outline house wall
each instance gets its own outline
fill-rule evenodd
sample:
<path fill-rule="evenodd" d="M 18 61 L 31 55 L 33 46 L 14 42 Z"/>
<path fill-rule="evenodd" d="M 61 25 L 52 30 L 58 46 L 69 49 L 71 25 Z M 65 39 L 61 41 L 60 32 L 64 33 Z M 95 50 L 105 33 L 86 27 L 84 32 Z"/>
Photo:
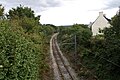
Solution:
<path fill-rule="evenodd" d="M 105 27 L 109 27 L 110 25 L 108 21 L 104 16 L 103 12 L 99 12 L 99 16 L 98 17 L 95 21 L 92 26 L 92 32 L 94 37 L 95 35 L 100 34 L 99 31 L 100 28 L 101 30 L 105 28 Z"/>

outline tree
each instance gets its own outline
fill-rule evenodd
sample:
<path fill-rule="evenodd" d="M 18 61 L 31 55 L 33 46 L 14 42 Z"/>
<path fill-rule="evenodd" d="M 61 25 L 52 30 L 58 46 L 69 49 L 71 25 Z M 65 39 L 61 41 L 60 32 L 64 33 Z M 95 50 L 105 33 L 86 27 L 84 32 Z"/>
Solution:
<path fill-rule="evenodd" d="M 119 34 L 120 36 L 120 22 L 119 24 L 120 18 L 120 9 L 118 12 L 112 19 L 111 25 L 114 27 L 110 28 L 113 30 L 113 33 L 115 36 L 120 38 Z"/>
<path fill-rule="evenodd" d="M 2 18 L 4 14 L 4 6 L 3 8 L 1 4 L 0 7 L 0 18 Z"/>
<path fill-rule="evenodd" d="M 16 21 L 19 25 L 19 26 L 23 28 L 25 32 L 32 32 L 32 31 L 34 28 L 35 27 L 39 25 L 40 23 L 39 24 L 40 16 L 38 16 L 36 17 L 33 10 L 30 8 L 26 7 L 19 5 L 21 6 L 16 7 L 18 8 L 13 8 L 10 10 L 9 11 L 7 15 L 7 18 L 10 19 L 11 23 L 15 22 Z"/>
<path fill-rule="evenodd" d="M 106 79 L 112 80 L 116 80 L 120 79 L 119 73 L 120 75 L 120 68 L 119 70 L 120 66 L 120 53 L 119 55 L 120 51 L 120 43 L 119 45 L 120 41 L 120 22 L 119 24 L 120 18 L 120 9 L 117 14 L 112 18 L 111 25 L 113 25 L 109 28 L 106 28 L 104 31 L 105 37 L 104 48 L 101 50 L 99 50 L 100 55 L 98 56 L 101 56 L 106 59 L 108 60 L 107 62 L 106 60 L 102 60 L 102 62 L 101 62 L 104 68 L 103 70 L 103 72 L 104 70 L 103 75 L 101 74 L 103 78 Z M 108 61 L 110 61 L 109 63 Z"/>
<path fill-rule="evenodd" d="M 24 17 L 31 18 L 32 18 L 38 21 L 39 23 L 40 17 L 40 16 L 35 17 L 34 11 L 30 8 L 29 7 L 25 7 L 20 5 L 21 6 L 19 6 L 16 8 L 12 8 L 12 10 L 9 10 L 8 14 L 7 15 L 8 18 L 11 19 L 20 19 Z"/>

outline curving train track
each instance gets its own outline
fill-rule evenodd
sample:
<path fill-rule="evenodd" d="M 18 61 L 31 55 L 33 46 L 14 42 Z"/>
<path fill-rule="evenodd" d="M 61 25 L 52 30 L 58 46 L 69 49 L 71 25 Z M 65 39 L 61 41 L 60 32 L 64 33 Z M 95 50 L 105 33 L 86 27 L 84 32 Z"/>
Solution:
<path fill-rule="evenodd" d="M 65 58 L 60 50 L 60 49 L 57 42 L 57 37 L 58 33 L 57 33 L 53 35 L 50 42 L 50 49 L 52 62 L 52 66 L 54 74 L 54 80 L 79 80 L 76 75 L 74 71 L 70 66 L 69 63 L 66 58 Z"/>

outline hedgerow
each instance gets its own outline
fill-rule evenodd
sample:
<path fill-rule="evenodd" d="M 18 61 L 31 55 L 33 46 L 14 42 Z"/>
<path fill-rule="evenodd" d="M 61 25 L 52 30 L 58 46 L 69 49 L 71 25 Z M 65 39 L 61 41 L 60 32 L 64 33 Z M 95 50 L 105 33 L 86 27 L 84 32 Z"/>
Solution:
<path fill-rule="evenodd" d="M 42 55 L 41 54 L 40 51 L 36 49 L 34 43 L 29 40 L 26 39 L 22 34 L 15 32 L 13 32 L 11 26 L 6 22 L 2 23 L 1 22 L 0 29 L 0 80 L 37 80 L 38 78 L 39 66 L 40 62 L 38 63 L 39 60 L 42 60 L 42 56 L 38 58 L 38 56 Z"/>

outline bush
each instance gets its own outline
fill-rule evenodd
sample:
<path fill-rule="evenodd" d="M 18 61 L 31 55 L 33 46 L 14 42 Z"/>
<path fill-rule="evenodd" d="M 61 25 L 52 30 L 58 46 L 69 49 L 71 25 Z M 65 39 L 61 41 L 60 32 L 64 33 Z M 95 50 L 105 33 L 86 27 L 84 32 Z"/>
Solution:
<path fill-rule="evenodd" d="M 19 33 L 15 32 L 13 32 L 11 27 L 10 26 L 7 22 L 3 22 L 5 23 L 1 23 L 0 28 L 0 80 L 38 80 L 38 73 L 39 69 L 38 60 L 42 60 L 42 55 L 39 59 L 38 56 L 38 55 L 40 56 L 41 55 L 40 51 L 36 50 L 35 46 L 33 45 L 35 44 L 27 40 L 24 36 Z M 42 61 L 41 62 L 42 64 Z M 40 65 L 40 62 L 39 63 Z"/>

